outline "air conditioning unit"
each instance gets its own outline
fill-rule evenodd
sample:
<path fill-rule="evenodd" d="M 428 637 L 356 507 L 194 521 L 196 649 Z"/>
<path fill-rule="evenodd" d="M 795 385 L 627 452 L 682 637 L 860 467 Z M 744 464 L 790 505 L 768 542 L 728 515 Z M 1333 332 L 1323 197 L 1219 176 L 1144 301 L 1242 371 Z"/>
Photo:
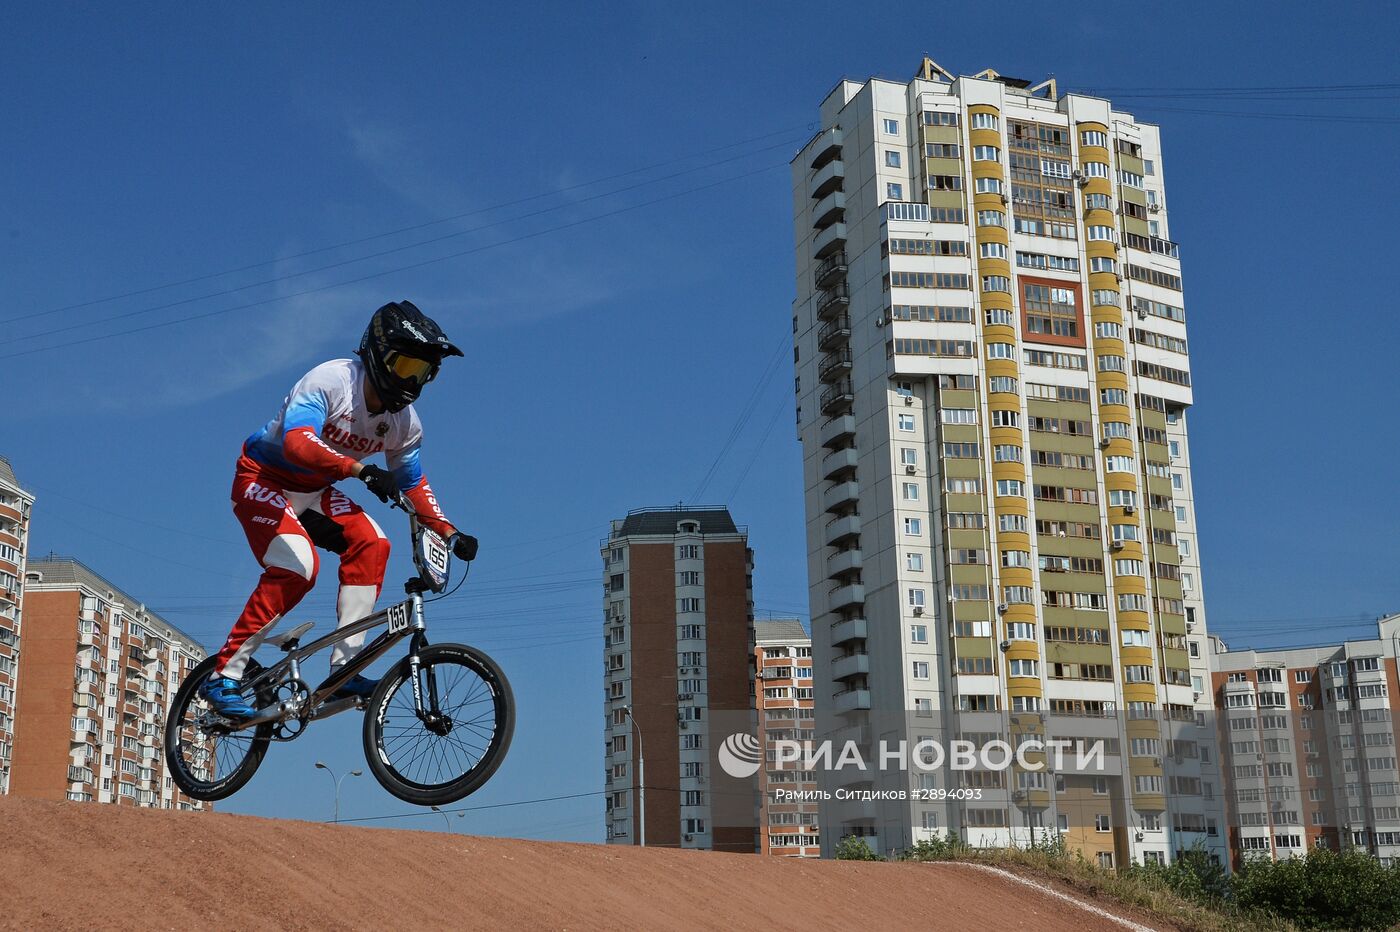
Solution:
<path fill-rule="evenodd" d="M 924 613 L 924 606 L 915 606 L 913 610 L 914 615 L 918 616 L 922 616 Z"/>
<path fill-rule="evenodd" d="M 881 316 L 876 318 L 875 325 L 878 328 L 883 328 L 888 322 L 888 318 Z"/>
<path fill-rule="evenodd" d="M 915 400 L 913 395 L 904 395 L 904 405 L 913 405 Z"/>
<path fill-rule="evenodd" d="M 1113 540 L 1110 548 L 1116 551 L 1124 549 L 1124 542 L 1120 540 Z"/>
<path fill-rule="evenodd" d="M 1131 515 L 1135 514 L 1136 509 L 1134 505 L 1129 504 L 1122 507 L 1125 515 Z"/>
<path fill-rule="evenodd" d="M 1100 440 L 1099 445 L 1101 449 L 1107 449 L 1110 444 L 1110 438 L 1104 438 Z"/>
<path fill-rule="evenodd" d="M 693 836 L 688 833 L 683 835 L 684 841 L 689 842 L 693 840 Z"/>
<path fill-rule="evenodd" d="M 1201 699 L 1202 693 L 1198 691 L 1193 691 L 1193 701 L 1198 701 Z"/>
<path fill-rule="evenodd" d="M 1159 213 L 1161 208 L 1159 204 L 1149 204 L 1147 208 L 1150 213 Z"/>
<path fill-rule="evenodd" d="M 997 606 L 997 612 L 1000 614 L 1006 614 L 1009 610 L 1009 603 L 999 603 Z"/>
<path fill-rule="evenodd" d="M 912 464 L 906 464 L 905 469 L 906 474 L 912 475 L 916 473 L 916 466 Z"/>

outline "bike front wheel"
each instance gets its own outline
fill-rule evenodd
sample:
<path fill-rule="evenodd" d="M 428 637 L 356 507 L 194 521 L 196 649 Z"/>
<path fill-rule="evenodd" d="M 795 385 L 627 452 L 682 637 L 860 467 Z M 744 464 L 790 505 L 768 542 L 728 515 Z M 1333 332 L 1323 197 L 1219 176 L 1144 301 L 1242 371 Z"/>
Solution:
<path fill-rule="evenodd" d="M 436 644 L 421 651 L 416 688 L 409 658 L 402 659 L 382 679 L 368 702 L 364 727 L 364 745 L 367 762 L 376 779 L 388 792 L 407 802 L 423 806 L 442 805 L 459 800 L 480 788 L 500 766 L 509 748 L 514 728 L 514 703 L 509 683 L 497 664 L 480 650 L 460 644 Z M 420 716 L 415 694 L 421 697 L 423 712 Z"/>

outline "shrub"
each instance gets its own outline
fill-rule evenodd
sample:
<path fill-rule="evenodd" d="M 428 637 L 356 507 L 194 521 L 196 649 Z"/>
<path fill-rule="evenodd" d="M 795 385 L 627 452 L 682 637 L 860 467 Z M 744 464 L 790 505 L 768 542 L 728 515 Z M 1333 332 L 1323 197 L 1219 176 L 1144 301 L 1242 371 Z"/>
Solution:
<path fill-rule="evenodd" d="M 879 861 L 883 859 L 873 852 L 863 838 L 853 835 L 843 837 L 836 850 L 836 858 L 840 860 L 871 861 Z"/>
<path fill-rule="evenodd" d="M 1385 929 L 1400 923 L 1400 866 L 1384 867 L 1376 859 L 1361 851 L 1351 850 L 1341 853 L 1323 848 L 1314 848 L 1304 857 L 1275 862 L 1262 858 L 1248 861 L 1233 877 L 1230 887 L 1236 900 L 1242 907 L 1262 909 L 1288 920 L 1303 928 L 1318 929 Z"/>

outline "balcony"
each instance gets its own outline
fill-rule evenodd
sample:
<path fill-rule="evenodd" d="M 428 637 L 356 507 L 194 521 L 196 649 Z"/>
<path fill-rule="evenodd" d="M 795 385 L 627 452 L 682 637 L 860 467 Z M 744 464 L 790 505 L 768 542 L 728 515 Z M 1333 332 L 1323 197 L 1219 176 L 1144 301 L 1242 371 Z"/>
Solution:
<path fill-rule="evenodd" d="M 845 277 L 849 270 L 847 258 L 844 250 L 827 257 L 820 263 L 815 274 L 815 283 L 818 289 L 827 289 Z"/>
<path fill-rule="evenodd" d="M 835 476 L 855 469 L 858 461 L 858 451 L 853 448 L 846 448 L 831 452 L 824 457 L 821 464 L 822 479 L 830 479 Z"/>
<path fill-rule="evenodd" d="M 837 159 L 829 162 L 815 173 L 811 180 L 811 197 L 819 201 L 834 191 L 841 190 L 844 183 L 844 163 Z"/>
<path fill-rule="evenodd" d="M 843 379 L 828 387 L 823 391 L 820 397 L 820 408 L 823 414 L 829 417 L 849 412 L 854 400 L 853 387 L 849 379 Z"/>
<path fill-rule="evenodd" d="M 830 350 L 842 343 L 848 341 L 851 335 L 851 323 L 849 315 L 843 313 L 830 320 L 825 322 L 819 330 L 818 341 L 819 348 L 824 351 Z"/>
<path fill-rule="evenodd" d="M 815 236 L 813 243 L 813 253 L 815 258 L 824 258 L 844 248 L 848 237 L 848 230 L 845 223 L 839 222 L 827 227 Z"/>
<path fill-rule="evenodd" d="M 850 373 L 853 363 L 853 357 L 849 348 L 843 348 L 825 355 L 820 359 L 818 367 L 818 376 L 820 381 L 828 383 L 839 380 L 846 381 L 843 377 Z"/>
<path fill-rule="evenodd" d="M 814 171 L 841 157 L 843 142 L 843 131 L 835 126 L 819 134 L 812 143 L 811 148 L 812 153 L 810 167 Z"/>
<path fill-rule="evenodd" d="M 863 557 L 861 549 L 851 549 L 839 552 L 827 558 L 827 574 L 829 578 L 839 577 L 849 573 L 863 568 Z"/>
<path fill-rule="evenodd" d="M 831 319 L 848 310 L 850 303 L 850 295 L 848 287 L 844 281 L 839 281 L 832 287 L 819 292 L 817 296 L 817 316 L 823 320 Z"/>
<path fill-rule="evenodd" d="M 831 628 L 831 639 L 833 646 L 860 639 L 866 639 L 868 635 L 868 621 L 863 618 L 854 618 L 832 623 Z"/>
<path fill-rule="evenodd" d="M 866 689 L 854 689 L 836 694 L 833 698 L 833 710 L 838 714 L 861 710 L 869 710 L 871 706 L 870 692 Z"/>
<path fill-rule="evenodd" d="M 859 515 L 852 514 L 833 519 L 826 525 L 825 534 L 825 543 L 829 546 L 835 546 L 839 543 L 859 535 L 861 526 Z"/>
<path fill-rule="evenodd" d="M 834 418 L 822 425 L 820 433 L 820 442 L 824 448 L 831 448 L 838 444 L 845 443 L 849 438 L 854 437 L 856 429 L 854 417 L 848 414 Z"/>
<path fill-rule="evenodd" d="M 848 679 L 855 676 L 865 675 L 869 673 L 869 657 L 864 652 L 834 659 L 832 663 L 832 678 L 838 681 Z"/>
<path fill-rule="evenodd" d="M 835 612 L 850 607 L 864 605 L 864 586 L 858 582 L 836 587 L 829 592 L 829 610 Z"/>
<path fill-rule="evenodd" d="M 823 506 L 825 511 L 835 513 L 852 507 L 857 503 L 859 495 L 859 486 L 857 481 L 853 479 L 835 485 L 823 492 Z"/>
<path fill-rule="evenodd" d="M 837 190 L 829 194 L 818 202 L 813 209 L 813 228 L 819 231 L 825 229 L 835 222 L 845 220 L 846 198 L 844 191 Z"/>

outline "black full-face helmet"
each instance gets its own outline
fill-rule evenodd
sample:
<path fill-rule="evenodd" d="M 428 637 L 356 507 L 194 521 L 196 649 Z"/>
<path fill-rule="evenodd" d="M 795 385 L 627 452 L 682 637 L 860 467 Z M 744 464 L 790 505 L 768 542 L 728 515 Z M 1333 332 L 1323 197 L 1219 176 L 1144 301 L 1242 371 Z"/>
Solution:
<path fill-rule="evenodd" d="M 439 326 L 408 300 L 386 304 L 375 312 L 363 336 L 357 353 L 363 362 L 368 378 L 388 411 L 396 412 L 406 407 L 418 398 L 424 386 L 435 378 L 443 358 L 463 355 L 462 351 L 449 341 Z"/>

